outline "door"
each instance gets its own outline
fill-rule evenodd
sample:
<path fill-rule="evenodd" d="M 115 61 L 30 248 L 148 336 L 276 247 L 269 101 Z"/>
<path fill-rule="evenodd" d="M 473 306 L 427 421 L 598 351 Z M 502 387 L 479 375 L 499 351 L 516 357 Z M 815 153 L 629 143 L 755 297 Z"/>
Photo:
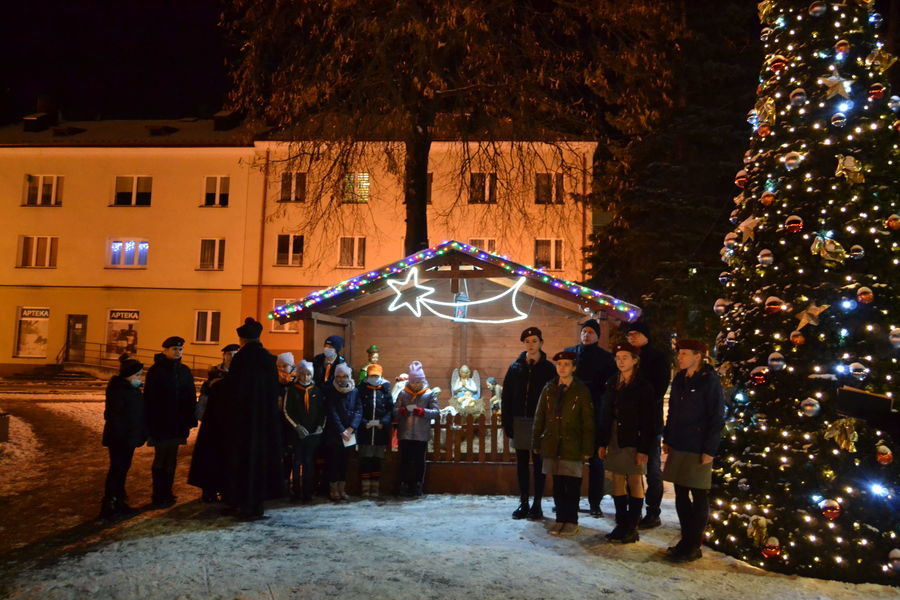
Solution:
<path fill-rule="evenodd" d="M 69 314 L 67 322 L 66 353 L 65 361 L 76 362 L 85 362 L 85 355 L 87 324 L 87 315 L 83 315 Z"/>

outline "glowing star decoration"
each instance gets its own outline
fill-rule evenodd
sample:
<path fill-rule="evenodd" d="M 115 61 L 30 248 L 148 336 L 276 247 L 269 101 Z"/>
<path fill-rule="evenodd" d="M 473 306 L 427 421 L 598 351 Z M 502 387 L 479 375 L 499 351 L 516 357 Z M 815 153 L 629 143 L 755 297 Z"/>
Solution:
<path fill-rule="evenodd" d="M 806 325 L 811 324 L 815 326 L 819 325 L 819 317 L 825 310 L 829 308 L 829 305 L 824 305 L 816 306 L 815 301 L 813 301 L 807 308 L 795 315 L 799 320 L 797 331 L 802 330 Z"/>
<path fill-rule="evenodd" d="M 518 308 L 516 301 L 518 293 L 526 279 L 522 276 L 508 289 L 492 297 L 473 301 L 459 301 L 449 302 L 434 300 L 427 298 L 435 292 L 434 288 L 419 284 L 418 277 L 418 267 L 413 267 L 408 273 L 404 280 L 389 280 L 388 284 L 397 295 L 387 309 L 391 312 L 407 307 L 417 317 L 421 317 L 423 307 L 435 316 L 458 322 L 492 324 L 502 324 L 526 319 L 529 315 Z M 515 316 L 504 318 L 481 319 L 458 316 L 456 309 L 462 306 L 469 307 L 501 301 L 508 296 Z M 440 309 L 449 309 L 445 313 Z M 411 283 L 412 287 L 405 289 Z"/>
<path fill-rule="evenodd" d="M 754 217 L 749 217 L 739 224 L 736 228 L 741 232 L 742 238 L 742 243 L 745 243 L 748 239 L 753 241 L 755 234 L 755 230 L 761 219 Z"/>
<path fill-rule="evenodd" d="M 818 254 L 826 261 L 826 265 L 830 264 L 837 265 L 842 264 L 845 260 L 847 256 L 846 252 L 840 243 L 832 238 L 830 232 L 822 232 L 817 233 L 810 248 L 810 253 L 814 255 Z"/>
<path fill-rule="evenodd" d="M 838 73 L 832 75 L 827 77 L 823 77 L 819 79 L 819 84 L 826 86 L 826 98 L 829 99 L 835 96 L 839 95 L 846 99 L 850 97 L 851 86 L 854 80 L 841 77 Z"/>

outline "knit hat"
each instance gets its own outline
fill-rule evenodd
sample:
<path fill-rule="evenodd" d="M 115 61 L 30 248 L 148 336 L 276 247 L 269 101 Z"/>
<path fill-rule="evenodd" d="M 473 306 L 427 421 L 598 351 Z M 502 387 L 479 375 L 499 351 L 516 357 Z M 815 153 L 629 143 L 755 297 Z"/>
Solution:
<path fill-rule="evenodd" d="M 553 357 L 553 361 L 566 360 L 576 361 L 578 355 L 574 352 L 565 350 L 556 353 Z"/>
<path fill-rule="evenodd" d="M 344 344 L 344 340 L 341 336 L 333 335 L 326 338 L 324 343 L 330 345 L 336 350 L 339 354 Z"/>
<path fill-rule="evenodd" d="M 368 376 L 376 375 L 380 377 L 383 373 L 383 369 L 381 365 L 377 364 L 371 364 L 366 367 L 366 372 Z"/>
<path fill-rule="evenodd" d="M 530 336 L 536 336 L 541 341 L 543 341 L 542 333 L 540 329 L 536 327 L 529 327 L 522 332 L 520 336 L 520 341 L 524 342 L 525 339 Z"/>
<path fill-rule="evenodd" d="M 649 339 L 650 337 L 650 331 L 649 327 L 647 323 L 643 321 L 636 321 L 626 325 L 624 329 L 626 334 L 630 332 L 638 332 L 642 334 Z"/>
<path fill-rule="evenodd" d="M 369 354 L 379 353 L 380 351 L 378 346 L 374 344 L 371 344 L 365 351 Z"/>
<path fill-rule="evenodd" d="M 704 342 L 696 340 L 686 339 L 679 339 L 677 342 L 677 350 L 687 349 L 702 354 L 706 354 L 708 351 L 708 346 Z"/>
<path fill-rule="evenodd" d="M 241 347 L 237 344 L 233 344 L 233 343 L 227 345 L 221 349 L 221 352 L 224 353 L 230 352 L 234 352 L 238 351 Z"/>
<path fill-rule="evenodd" d="M 177 346 L 183 346 L 185 342 L 184 338 L 177 336 L 170 336 L 163 341 L 162 346 L 163 348 L 167 348 Z"/>
<path fill-rule="evenodd" d="M 251 317 L 247 317 L 244 322 L 244 324 L 236 329 L 238 336 L 243 339 L 259 339 L 263 329 L 263 325 Z"/>
<path fill-rule="evenodd" d="M 341 374 L 345 374 L 352 379 L 352 372 L 349 366 L 345 363 L 340 363 L 335 369 L 335 376 Z"/>
<path fill-rule="evenodd" d="M 422 363 L 419 361 L 414 361 L 409 365 L 408 372 L 409 382 L 424 381 L 426 380 L 425 374 Z"/>
<path fill-rule="evenodd" d="M 119 358 L 120 363 L 119 372 L 119 376 L 126 378 L 139 372 L 143 369 L 143 364 L 139 361 L 130 357 L 128 353 L 123 353 Z"/>
<path fill-rule="evenodd" d="M 277 355 L 276 365 L 287 365 L 293 367 L 295 363 L 293 354 L 290 352 L 285 352 Z"/>
<path fill-rule="evenodd" d="M 599 338 L 601 331 L 600 324 L 594 319 L 589 319 L 581 324 L 581 329 L 588 327 L 594 330 Z"/>
<path fill-rule="evenodd" d="M 302 360 L 295 366 L 295 371 L 299 372 L 300 371 L 305 371 L 311 374 L 315 373 L 314 372 L 314 368 L 312 363 L 306 360 Z"/>
<path fill-rule="evenodd" d="M 640 348 L 627 343 L 620 343 L 615 346 L 613 350 L 613 355 L 621 351 L 625 352 L 629 352 L 635 356 L 640 356 Z"/>

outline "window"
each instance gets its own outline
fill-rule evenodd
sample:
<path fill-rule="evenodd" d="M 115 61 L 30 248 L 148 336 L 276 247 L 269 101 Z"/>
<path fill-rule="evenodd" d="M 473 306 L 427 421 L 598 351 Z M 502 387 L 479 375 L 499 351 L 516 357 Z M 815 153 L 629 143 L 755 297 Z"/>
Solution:
<path fill-rule="evenodd" d="M 290 321 L 283 324 L 272 318 L 271 332 L 279 332 L 294 333 L 299 332 L 299 321 Z M 296 299 L 280 298 L 273 298 L 273 309 L 279 306 L 292 303 Z"/>
<path fill-rule="evenodd" d="M 57 264 L 58 241 L 58 237 L 36 236 L 21 236 L 20 240 L 19 257 L 18 266 L 30 268 L 56 268 Z"/>
<path fill-rule="evenodd" d="M 483 250 L 490 252 L 496 252 L 496 238 L 473 238 L 469 240 L 469 244 Z"/>
<path fill-rule="evenodd" d="M 536 173 L 535 186 L 535 204 L 562 204 L 565 200 L 565 193 L 562 173 Z"/>
<path fill-rule="evenodd" d="M 306 186 L 307 172 L 286 172 L 282 174 L 280 202 L 306 202 Z"/>
<path fill-rule="evenodd" d="M 303 257 L 304 239 L 303 235 L 286 234 L 278 235 L 277 242 L 277 250 L 276 265 L 283 266 L 303 266 Z"/>
<path fill-rule="evenodd" d="M 148 263 L 149 244 L 148 240 L 138 239 L 119 238 L 110 240 L 108 249 L 109 253 L 107 266 L 115 268 L 137 268 L 146 267 Z"/>
<path fill-rule="evenodd" d="M 204 270 L 221 270 L 224 268 L 225 256 L 225 239 L 200 239 L 200 254 L 199 269 Z"/>
<path fill-rule="evenodd" d="M 63 176 L 49 175 L 25 175 L 25 199 L 24 204 L 27 206 L 60 206 L 62 203 Z"/>
<path fill-rule="evenodd" d="M 226 176 L 211 176 L 205 178 L 205 189 L 204 202 L 203 206 L 214 206 L 227 207 L 229 202 L 230 177 Z"/>
<path fill-rule="evenodd" d="M 151 202 L 152 178 L 144 176 L 116 176 L 114 206 L 150 206 Z"/>
<path fill-rule="evenodd" d="M 211 344 L 219 342 L 220 318 L 220 312 L 212 310 L 196 310 L 195 343 L 207 343 Z"/>
<path fill-rule="evenodd" d="M 369 202 L 370 192 L 370 174 L 367 172 L 352 172 L 344 175 L 342 203 L 359 204 Z"/>
<path fill-rule="evenodd" d="M 497 202 L 496 194 L 497 182 L 497 178 L 496 173 L 484 173 L 475 172 L 470 173 L 469 192 L 469 204 L 483 204 L 488 203 L 493 204 Z"/>
<path fill-rule="evenodd" d="M 550 270 L 563 270 L 563 241 L 560 239 L 535 239 L 535 254 L 534 267 Z"/>
<path fill-rule="evenodd" d="M 365 267 L 366 237 L 340 237 L 340 246 L 339 267 Z"/>

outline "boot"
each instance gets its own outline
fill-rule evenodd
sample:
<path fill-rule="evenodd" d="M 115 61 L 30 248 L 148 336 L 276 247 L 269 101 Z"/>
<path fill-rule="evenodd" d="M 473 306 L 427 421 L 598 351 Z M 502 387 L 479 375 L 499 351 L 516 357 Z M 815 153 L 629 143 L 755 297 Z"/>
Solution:
<path fill-rule="evenodd" d="M 338 484 L 338 490 L 340 497 L 341 501 L 348 501 L 350 498 L 346 491 L 346 481 L 339 481 Z"/>
<path fill-rule="evenodd" d="M 622 540 L 626 532 L 626 525 L 628 514 L 628 498 L 625 494 L 612 497 L 616 508 L 616 513 L 615 517 L 616 525 L 614 529 L 605 536 L 607 540 L 618 543 Z"/>
<path fill-rule="evenodd" d="M 158 468 L 152 468 L 151 472 L 152 480 L 152 505 L 157 508 L 163 506 L 165 499 L 163 490 L 164 488 L 164 477 L 165 475 L 163 470 Z"/>
<path fill-rule="evenodd" d="M 535 498 L 529 511 L 526 519 L 535 521 L 543 519 L 543 514 L 541 506 L 541 498 Z"/>
<path fill-rule="evenodd" d="M 520 499 L 520 503 L 518 507 L 512 514 L 512 518 L 517 520 L 526 518 L 528 515 L 530 509 L 529 505 L 529 501 L 527 496 L 522 496 Z"/>
<path fill-rule="evenodd" d="M 362 496 L 368 498 L 373 496 L 373 491 L 372 493 L 373 485 L 373 481 L 369 479 L 366 479 L 361 481 L 362 487 Z"/>
<path fill-rule="evenodd" d="M 123 516 L 131 516 L 136 515 L 138 511 L 134 508 L 127 504 L 125 496 L 115 499 L 115 509 L 117 513 Z"/>
<path fill-rule="evenodd" d="M 370 497 L 375 498 L 380 498 L 380 483 L 378 479 L 370 480 Z"/>
<path fill-rule="evenodd" d="M 620 540 L 621 543 L 634 543 L 640 540 L 638 530 L 638 526 L 641 519 L 641 514 L 644 502 L 643 498 L 627 497 L 628 509 L 625 535 Z"/>
<path fill-rule="evenodd" d="M 340 500 L 340 494 L 338 490 L 338 482 L 329 482 L 329 497 L 331 500 L 336 502 Z"/>
<path fill-rule="evenodd" d="M 111 519 L 116 515 L 117 511 L 116 512 L 117 498 L 110 496 L 104 496 L 101 501 L 101 509 L 98 518 L 101 519 Z"/>

